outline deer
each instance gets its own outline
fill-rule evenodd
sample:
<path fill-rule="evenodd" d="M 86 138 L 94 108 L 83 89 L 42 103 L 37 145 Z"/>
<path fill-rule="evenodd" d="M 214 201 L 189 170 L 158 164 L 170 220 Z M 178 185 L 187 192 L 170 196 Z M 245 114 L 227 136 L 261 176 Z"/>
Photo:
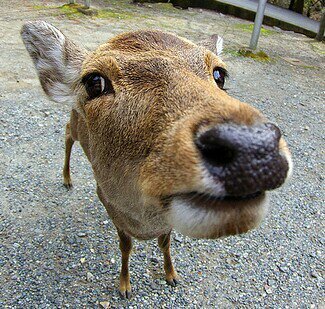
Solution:
<path fill-rule="evenodd" d="M 59 29 L 44 21 L 29 21 L 22 26 L 21 35 L 26 48 L 33 61 L 42 87 L 46 95 L 56 103 L 72 105 L 70 120 L 66 125 L 65 146 L 65 158 L 63 171 L 64 185 L 69 189 L 72 185 L 70 174 L 70 156 L 75 140 L 79 142 L 92 167 L 97 186 L 97 194 L 117 230 L 121 255 L 121 268 L 119 280 L 119 291 L 122 297 L 128 299 L 132 296 L 128 263 L 132 247 L 132 238 L 143 240 L 157 238 L 159 247 L 163 255 L 166 280 L 172 287 L 180 280 L 172 262 L 170 251 L 171 231 L 175 230 L 188 237 L 212 239 L 244 233 L 259 226 L 269 210 L 268 196 L 270 191 L 282 186 L 290 176 L 292 169 L 291 154 L 278 126 L 271 122 L 256 108 L 229 95 L 224 87 L 228 74 L 226 66 L 221 57 L 223 40 L 218 36 L 213 36 L 199 45 L 171 33 L 158 30 L 139 30 L 120 34 L 112 38 L 93 51 L 87 51 L 68 39 Z"/>

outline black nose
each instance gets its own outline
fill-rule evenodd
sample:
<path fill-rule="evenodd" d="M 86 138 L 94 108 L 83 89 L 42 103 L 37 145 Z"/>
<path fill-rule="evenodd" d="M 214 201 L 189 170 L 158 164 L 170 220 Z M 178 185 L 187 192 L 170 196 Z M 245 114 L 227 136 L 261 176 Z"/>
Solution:
<path fill-rule="evenodd" d="M 288 169 L 288 162 L 279 151 L 279 141 L 281 137 L 281 133 L 278 127 L 270 123 L 266 123 L 261 125 L 251 126 L 242 126 L 231 124 L 226 124 L 220 125 L 209 130 L 200 135 L 196 140 L 196 144 L 208 169 L 213 176 L 224 182 L 226 191 L 229 195 L 240 196 L 246 195 L 262 191 L 274 189 L 282 185 L 286 177 Z"/>

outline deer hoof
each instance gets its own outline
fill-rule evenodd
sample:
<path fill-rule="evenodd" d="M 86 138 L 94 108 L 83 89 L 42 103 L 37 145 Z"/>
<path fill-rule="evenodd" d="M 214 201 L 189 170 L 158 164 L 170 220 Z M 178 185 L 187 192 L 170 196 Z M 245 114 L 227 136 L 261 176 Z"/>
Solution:
<path fill-rule="evenodd" d="M 72 188 L 73 186 L 71 180 L 67 181 L 64 181 L 63 185 L 65 186 L 67 190 L 73 189 Z"/>
<path fill-rule="evenodd" d="M 170 286 L 174 287 L 178 284 L 178 280 L 173 278 L 174 279 L 166 280 L 167 282 Z"/>
<path fill-rule="evenodd" d="M 119 290 L 119 293 L 122 299 L 129 299 L 127 300 L 131 299 L 131 290 L 123 290 L 125 291 Z"/>

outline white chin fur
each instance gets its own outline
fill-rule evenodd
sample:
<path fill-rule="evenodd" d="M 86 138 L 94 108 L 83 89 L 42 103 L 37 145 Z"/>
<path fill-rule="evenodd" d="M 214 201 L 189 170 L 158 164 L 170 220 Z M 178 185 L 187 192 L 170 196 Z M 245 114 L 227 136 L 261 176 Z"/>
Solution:
<path fill-rule="evenodd" d="M 259 224 L 266 215 L 268 208 L 268 200 L 266 196 L 249 201 L 227 202 L 217 203 L 216 207 L 212 209 L 203 207 L 194 203 L 191 199 L 180 197 L 176 197 L 172 200 L 168 218 L 169 222 L 174 229 L 187 236 L 195 238 L 214 238 L 242 233 L 246 232 L 251 229 L 259 225 Z"/>
<path fill-rule="evenodd" d="M 289 167 L 287 175 L 286 181 L 287 183 L 290 178 L 291 178 L 293 170 L 293 165 L 292 158 L 290 154 L 288 154 L 287 153 L 286 158 L 288 162 L 288 167 Z"/>

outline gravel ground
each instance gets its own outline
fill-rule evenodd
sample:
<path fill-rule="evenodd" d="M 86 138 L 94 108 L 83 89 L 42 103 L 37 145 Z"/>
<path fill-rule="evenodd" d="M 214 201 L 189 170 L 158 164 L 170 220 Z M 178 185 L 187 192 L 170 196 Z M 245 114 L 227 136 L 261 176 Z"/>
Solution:
<path fill-rule="evenodd" d="M 105 18 L 94 18 L 62 14 L 61 10 L 54 8 L 64 3 L 59 1 L 3 1 L 0 10 L 0 114 L 0 170 L 1 176 L 0 197 L 0 308 L 54 308 L 61 307 L 84 308 L 98 308 L 101 302 L 107 302 L 114 308 L 196 308 L 324 308 L 324 212 L 322 207 L 324 199 L 323 181 L 324 177 L 324 45 L 304 36 L 269 28 L 261 38 L 260 45 L 271 58 L 272 62 L 265 63 L 238 56 L 235 51 L 249 41 L 248 22 L 212 12 L 199 10 L 181 11 L 166 5 L 147 5 L 141 8 L 130 4 L 126 1 L 102 1 L 98 4 L 116 12 Z M 78 43 L 90 49 L 121 31 L 142 28 L 157 28 L 175 32 L 196 41 L 207 34 L 220 33 L 225 37 L 225 55 L 231 75 L 228 85 L 230 94 L 259 108 L 281 127 L 292 150 L 295 167 L 293 177 L 289 184 L 273 193 L 271 197 L 273 208 L 260 228 L 247 234 L 214 241 L 190 239 L 173 232 L 172 250 L 176 268 L 182 278 L 176 289 L 165 284 L 162 266 L 162 258 L 155 241 L 136 242 L 130 265 L 134 295 L 131 301 L 121 301 L 117 292 L 120 257 L 115 229 L 95 194 L 95 185 L 90 167 L 79 146 L 74 147 L 72 159 L 73 190 L 68 192 L 62 185 L 61 172 L 63 161 L 64 126 L 68 118 L 69 106 L 52 103 L 43 95 L 31 61 L 19 37 L 19 31 L 23 22 L 31 19 L 44 19 L 56 25 Z"/>

